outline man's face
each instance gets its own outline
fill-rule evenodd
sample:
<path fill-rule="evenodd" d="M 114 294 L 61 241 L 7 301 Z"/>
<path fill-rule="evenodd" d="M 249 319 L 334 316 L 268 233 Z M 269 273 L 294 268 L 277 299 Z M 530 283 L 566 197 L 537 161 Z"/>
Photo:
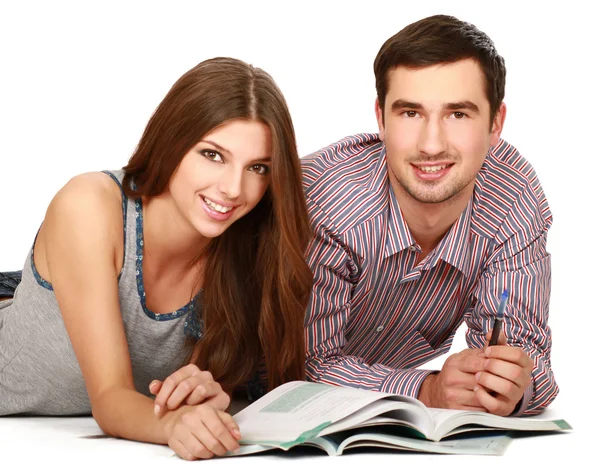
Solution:
<path fill-rule="evenodd" d="M 436 65 L 418 69 L 399 67 L 389 73 L 389 88 L 383 110 L 376 104 L 380 135 L 387 148 L 388 172 L 397 197 L 409 196 L 418 202 L 430 204 L 441 203 L 463 195 L 471 196 L 477 174 L 481 167 L 489 148 L 498 143 L 505 115 L 505 105 L 501 106 L 490 128 L 490 106 L 486 96 L 484 76 L 479 64 L 472 60 L 468 59 L 449 64 Z"/>

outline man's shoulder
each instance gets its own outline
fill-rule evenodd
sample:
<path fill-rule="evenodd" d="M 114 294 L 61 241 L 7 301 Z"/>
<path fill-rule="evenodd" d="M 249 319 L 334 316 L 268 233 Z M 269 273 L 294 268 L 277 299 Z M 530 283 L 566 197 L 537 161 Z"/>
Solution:
<path fill-rule="evenodd" d="M 512 145 L 502 138 L 497 145 L 491 150 L 480 172 L 475 189 L 475 213 L 474 224 L 488 235 L 501 239 L 509 237 L 514 232 L 523 230 L 535 233 L 549 228 L 552 223 L 552 216 L 548 202 L 535 170 L 529 161 Z"/>
<path fill-rule="evenodd" d="M 527 186 L 537 182 L 537 176 L 533 167 L 523 154 L 514 146 L 504 139 L 500 139 L 497 145 L 492 148 L 486 161 L 490 171 L 498 172 L 502 173 L 503 178 L 509 177 L 509 182 L 516 186 Z"/>
<path fill-rule="evenodd" d="M 307 190 L 325 180 L 345 181 L 350 182 L 357 177 L 361 177 L 359 172 L 370 169 L 379 161 L 379 157 L 383 144 L 376 133 L 362 133 L 348 136 L 306 156 L 301 158 L 304 188 Z"/>
<path fill-rule="evenodd" d="M 383 145 L 377 134 L 364 133 L 346 137 L 301 159 L 303 175 L 303 186 L 309 205 L 309 211 L 314 222 L 325 218 L 341 232 L 350 229 L 372 218 L 381 212 L 387 196 L 387 173 L 385 169 L 385 161 L 381 156 Z"/>

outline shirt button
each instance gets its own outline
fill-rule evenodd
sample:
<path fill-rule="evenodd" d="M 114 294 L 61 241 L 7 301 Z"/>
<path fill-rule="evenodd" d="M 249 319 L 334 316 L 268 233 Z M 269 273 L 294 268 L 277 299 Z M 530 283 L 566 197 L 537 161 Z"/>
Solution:
<path fill-rule="evenodd" d="M 408 247 L 409 250 L 414 252 L 415 251 L 418 249 L 414 246 L 412 245 Z"/>
<path fill-rule="evenodd" d="M 377 333 L 381 332 L 384 328 L 384 327 L 380 325 L 380 326 L 377 327 L 376 330 Z"/>

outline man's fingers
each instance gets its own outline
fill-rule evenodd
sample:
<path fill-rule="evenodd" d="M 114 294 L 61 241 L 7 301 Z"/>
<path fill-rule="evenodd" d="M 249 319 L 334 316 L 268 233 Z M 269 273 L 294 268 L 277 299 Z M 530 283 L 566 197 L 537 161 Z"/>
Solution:
<path fill-rule="evenodd" d="M 488 359 L 484 365 L 485 371 L 512 382 L 522 389 L 526 388 L 530 381 L 531 377 L 531 372 L 529 369 L 521 367 L 520 365 L 507 361 L 496 359 Z"/>
<path fill-rule="evenodd" d="M 470 373 L 463 372 L 453 369 L 452 371 L 446 373 L 440 377 L 439 383 L 442 389 L 447 390 L 455 390 L 465 389 L 471 391 L 476 384 L 475 377 L 476 372 Z M 483 365 L 480 369 L 483 370 Z"/>
<path fill-rule="evenodd" d="M 516 404 L 508 401 L 505 397 L 500 395 L 496 397 L 489 394 L 483 386 L 475 386 L 474 392 L 477 397 L 480 404 L 487 409 L 490 413 L 502 416 L 507 416 L 512 413 Z"/>
<path fill-rule="evenodd" d="M 496 359 L 514 363 L 529 371 L 533 370 L 533 361 L 523 349 L 512 346 L 491 346 L 491 347 L 486 348 L 484 355 L 489 359 Z"/>
<path fill-rule="evenodd" d="M 485 407 L 481 406 L 460 406 L 455 409 L 466 411 L 479 412 L 488 412 L 488 411 Z"/>
<path fill-rule="evenodd" d="M 507 345 L 507 340 L 506 336 L 503 331 L 500 331 L 500 333 L 498 337 L 497 345 Z M 487 347 L 491 339 L 493 330 L 489 330 L 486 334 L 486 345 Z"/>
<path fill-rule="evenodd" d="M 463 409 L 467 407 L 471 408 L 474 407 L 480 407 L 484 410 L 472 389 L 476 385 L 474 384 L 470 389 L 466 389 L 451 387 L 445 388 L 443 391 L 443 397 L 445 404 L 444 408 L 453 409 Z"/>
<path fill-rule="evenodd" d="M 468 373 L 473 374 L 482 370 L 485 362 L 485 358 L 483 352 L 477 352 L 475 353 L 466 354 L 459 359 L 456 360 L 456 368 L 460 371 L 464 373 Z"/>
<path fill-rule="evenodd" d="M 520 389 L 515 383 L 493 374 L 486 372 L 481 372 L 476 374 L 476 379 L 478 386 L 483 386 L 486 390 L 494 392 L 499 396 L 504 396 L 509 401 L 518 401 L 522 396 L 524 389 Z"/>

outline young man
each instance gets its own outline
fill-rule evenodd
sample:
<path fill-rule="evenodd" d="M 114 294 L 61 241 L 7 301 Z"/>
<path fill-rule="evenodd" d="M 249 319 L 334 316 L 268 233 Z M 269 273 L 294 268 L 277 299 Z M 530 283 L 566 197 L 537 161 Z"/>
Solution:
<path fill-rule="evenodd" d="M 377 93 L 376 112 L 380 135 L 364 134 L 349 137 L 303 159 L 304 185 L 315 235 L 307 254 L 315 278 L 306 324 L 308 378 L 312 380 L 417 397 L 428 406 L 486 411 L 503 416 L 540 413 L 559 393 L 550 363 L 551 335 L 547 322 L 550 290 L 550 257 L 546 250 L 546 237 L 553 218 L 533 167 L 514 148 L 500 137 L 507 110 L 504 103 L 505 65 L 489 37 L 470 24 L 442 15 L 427 18 L 406 27 L 383 45 L 374 63 Z M 415 368 L 449 350 L 455 331 L 466 320 L 468 349 L 448 357 L 439 373 Z M 509 291 L 502 338 L 498 346 L 486 346 L 502 292 Z"/>

